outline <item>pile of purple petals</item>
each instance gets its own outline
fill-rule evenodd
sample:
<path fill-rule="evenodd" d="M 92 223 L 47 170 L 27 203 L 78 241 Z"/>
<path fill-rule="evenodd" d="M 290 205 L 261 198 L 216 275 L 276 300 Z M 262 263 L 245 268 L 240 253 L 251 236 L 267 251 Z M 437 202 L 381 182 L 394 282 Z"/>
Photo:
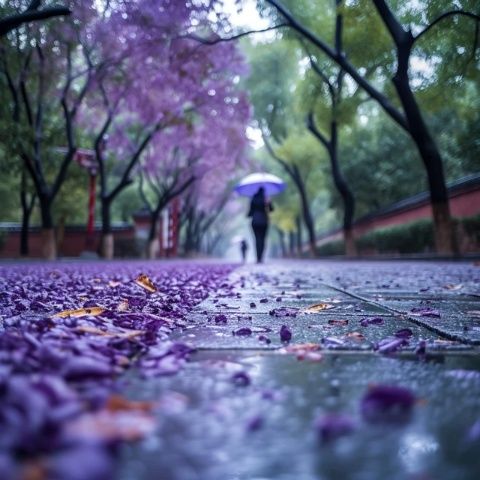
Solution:
<path fill-rule="evenodd" d="M 135 262 L 109 263 L 44 264 L 19 265 L 0 268 L 0 478 L 19 479 L 25 476 L 25 469 L 35 469 L 39 478 L 105 480 L 113 477 L 115 446 L 125 439 L 101 434 L 85 436 L 72 434 L 72 425 L 80 419 L 101 411 L 112 394 L 120 389 L 119 377 L 128 369 L 137 369 L 143 376 L 175 374 L 188 358 L 191 349 L 186 345 L 169 341 L 171 331 L 185 325 L 185 315 L 196 305 L 214 292 L 218 296 L 228 296 L 232 287 L 225 283 L 225 277 L 233 268 L 227 265 L 161 264 Z M 103 309 L 99 315 L 55 316 L 61 311 L 98 307 Z M 158 291 L 151 292 L 134 282 L 140 274 L 146 274 Z"/>
<path fill-rule="evenodd" d="M 381 340 L 375 345 L 375 349 L 380 353 L 387 354 L 395 353 L 407 346 L 409 346 L 411 337 L 413 336 L 412 330 L 408 328 L 404 328 L 397 331 L 393 336 L 387 337 Z"/>

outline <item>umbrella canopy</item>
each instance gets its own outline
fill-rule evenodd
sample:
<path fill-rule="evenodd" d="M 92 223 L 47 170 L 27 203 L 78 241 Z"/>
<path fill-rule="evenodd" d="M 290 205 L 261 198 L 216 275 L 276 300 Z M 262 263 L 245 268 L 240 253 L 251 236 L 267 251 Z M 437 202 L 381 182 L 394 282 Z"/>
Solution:
<path fill-rule="evenodd" d="M 235 191 L 241 195 L 251 197 L 256 194 L 260 187 L 264 187 L 266 196 L 271 196 L 280 193 L 284 190 L 286 185 L 284 181 L 278 177 L 274 175 L 261 172 L 257 172 L 249 175 L 244 178 L 234 187 Z"/>

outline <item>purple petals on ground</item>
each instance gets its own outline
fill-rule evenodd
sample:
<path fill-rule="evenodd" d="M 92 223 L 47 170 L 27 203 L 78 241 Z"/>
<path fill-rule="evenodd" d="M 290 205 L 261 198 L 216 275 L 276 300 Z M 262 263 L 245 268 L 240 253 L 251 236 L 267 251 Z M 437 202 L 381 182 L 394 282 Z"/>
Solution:
<path fill-rule="evenodd" d="M 292 333 L 289 328 L 285 325 L 282 325 L 281 329 L 280 330 L 280 340 L 283 342 L 288 342 L 290 341 L 292 337 Z"/>
<path fill-rule="evenodd" d="M 409 328 L 404 328 L 399 330 L 395 333 L 395 337 L 405 339 L 411 338 L 413 335 L 413 331 Z"/>
<path fill-rule="evenodd" d="M 251 329 L 247 327 L 243 327 L 235 331 L 233 331 L 233 335 L 238 336 L 249 336 L 253 334 L 252 329 Z"/>
<path fill-rule="evenodd" d="M 326 443 L 333 441 L 339 438 L 350 434 L 354 432 L 356 428 L 356 424 L 352 418 L 348 416 L 339 414 L 328 414 L 318 418 L 315 422 L 315 429 L 317 430 L 319 439 L 321 442 Z"/>
<path fill-rule="evenodd" d="M 415 307 L 410 310 L 410 314 L 417 316 L 423 316 L 435 318 L 440 318 L 440 314 L 438 310 L 428 307 Z"/>
<path fill-rule="evenodd" d="M 409 328 L 399 329 L 394 335 L 395 336 L 385 338 L 379 341 L 375 346 L 375 348 L 379 353 L 388 354 L 394 353 L 409 345 L 409 340 L 413 335 L 413 331 Z"/>
<path fill-rule="evenodd" d="M 403 347 L 408 345 L 408 341 L 405 338 L 389 337 L 384 339 L 380 340 L 376 346 L 376 350 L 380 353 L 387 354 L 391 353 L 395 353 Z"/>
<path fill-rule="evenodd" d="M 344 346 L 345 342 L 342 340 L 335 337 L 325 337 L 321 339 L 321 341 L 322 345 L 326 347 L 337 347 Z"/>
<path fill-rule="evenodd" d="M 424 361 L 426 358 L 426 348 L 427 344 L 425 340 L 420 340 L 415 350 L 415 354 L 420 361 Z"/>
<path fill-rule="evenodd" d="M 236 372 L 231 378 L 233 383 L 237 386 L 241 387 L 245 387 L 251 384 L 251 380 L 249 375 L 245 372 L 241 371 L 243 372 Z"/>
<path fill-rule="evenodd" d="M 214 318 L 215 323 L 220 324 L 226 324 L 227 322 L 227 316 L 223 314 L 218 314 L 220 315 L 216 315 Z"/>
<path fill-rule="evenodd" d="M 372 423 L 403 423 L 409 420 L 416 402 L 416 398 L 412 391 L 406 388 L 388 385 L 377 385 L 371 387 L 363 397 L 360 406 L 362 415 L 365 420 Z"/>
<path fill-rule="evenodd" d="M 41 453 L 48 478 L 81 479 L 112 478 L 111 443 L 140 438 L 155 426 L 154 420 L 141 412 L 110 412 L 105 405 L 113 390 L 119 388 L 118 377 L 128 368 L 136 367 L 143 375 L 170 375 L 176 373 L 188 359 L 192 349 L 185 344 L 169 341 L 168 336 L 173 330 L 184 326 L 187 313 L 214 291 L 217 297 L 229 296 L 231 287 L 223 280 L 233 267 L 172 264 L 159 267 L 152 263 L 69 263 L 62 265 L 40 264 L 0 268 L 0 317 L 2 321 L 0 332 L 0 442 L 5 468 L 21 471 L 23 467 L 16 464 L 20 455 L 28 461 Z M 217 314 L 216 323 L 226 323 L 226 317 Z"/>
<path fill-rule="evenodd" d="M 263 416 L 259 415 L 255 415 L 248 419 L 247 423 L 246 428 L 248 432 L 254 432 L 259 430 L 263 427 L 264 423 L 264 419 Z"/>
<path fill-rule="evenodd" d="M 382 317 L 366 317 L 368 318 L 364 318 L 360 321 L 360 325 L 363 327 L 366 327 L 370 325 L 383 325 L 384 323 L 384 321 Z"/>
<path fill-rule="evenodd" d="M 290 307 L 279 307 L 281 308 L 276 308 L 269 311 L 269 315 L 276 317 L 296 317 L 299 311 L 299 309 L 298 308 Z"/>

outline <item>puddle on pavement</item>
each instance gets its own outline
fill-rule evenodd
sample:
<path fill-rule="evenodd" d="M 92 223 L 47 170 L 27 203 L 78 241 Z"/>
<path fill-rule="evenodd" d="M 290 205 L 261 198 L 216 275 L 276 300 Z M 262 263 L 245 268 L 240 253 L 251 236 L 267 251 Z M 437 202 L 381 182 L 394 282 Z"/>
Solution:
<path fill-rule="evenodd" d="M 225 352 L 214 351 L 196 353 L 187 367 L 176 376 L 145 380 L 129 378 L 130 397 L 159 401 L 158 432 L 142 443 L 124 448 L 119 480 L 264 480 L 269 479 L 300 480 L 448 479 L 477 480 L 480 467 L 480 424 L 473 428 L 480 419 L 480 360 L 477 355 L 437 355 L 432 362 L 421 363 L 411 358 L 389 358 L 366 354 L 346 354 L 326 353 L 321 362 L 298 361 L 294 356 L 262 352 Z M 411 419 L 403 424 L 371 424 L 363 419 L 360 410 L 361 399 L 372 384 L 396 385 L 410 389 L 417 398 Z M 320 443 L 314 421 L 327 413 L 348 415 L 355 425 L 354 431 L 328 444 Z M 231 380 L 235 372 L 245 372 L 252 383 L 239 387 Z"/>

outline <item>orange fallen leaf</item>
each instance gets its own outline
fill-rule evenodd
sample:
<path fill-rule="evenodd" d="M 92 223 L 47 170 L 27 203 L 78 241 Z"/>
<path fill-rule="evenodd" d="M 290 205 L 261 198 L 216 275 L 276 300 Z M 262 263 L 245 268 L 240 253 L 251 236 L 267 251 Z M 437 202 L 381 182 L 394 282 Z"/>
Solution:
<path fill-rule="evenodd" d="M 146 333 L 142 330 L 128 330 L 116 331 L 102 330 L 98 328 L 86 325 L 84 326 L 78 326 L 74 331 L 81 333 L 89 333 L 102 336 L 111 337 L 131 339 Z"/>
<path fill-rule="evenodd" d="M 110 287 L 114 288 L 120 285 L 121 283 L 122 282 L 114 281 L 109 281 L 108 284 Z"/>
<path fill-rule="evenodd" d="M 102 439 L 109 441 L 113 440 L 128 441 L 136 441 L 141 439 L 153 432 L 156 424 L 154 416 L 143 411 L 127 410 L 111 411 L 104 409 L 97 412 L 83 415 L 66 426 L 66 430 L 68 434 L 75 438 L 95 440 Z"/>
<path fill-rule="evenodd" d="M 122 396 L 117 394 L 113 394 L 108 399 L 105 407 L 108 411 L 112 412 L 123 411 L 134 411 L 151 412 L 155 406 L 153 402 L 143 401 L 133 401 L 126 398 Z"/>
<path fill-rule="evenodd" d="M 325 303 L 317 303 L 319 304 L 315 304 L 308 307 L 303 310 L 304 313 L 317 313 L 324 310 L 328 310 L 334 308 L 335 308 L 335 306 L 331 304 Z"/>
<path fill-rule="evenodd" d="M 152 293 L 157 291 L 156 287 L 153 283 L 146 275 L 142 274 L 141 274 L 136 278 L 135 283 L 148 291 Z"/>
<path fill-rule="evenodd" d="M 106 336 L 110 336 L 107 332 L 98 328 L 90 326 L 84 325 L 86 326 L 79 326 L 75 328 L 75 331 L 79 333 L 89 333 L 97 335 Z"/>
<path fill-rule="evenodd" d="M 104 312 L 106 308 L 100 307 L 90 307 L 86 308 L 83 308 L 70 310 L 66 310 L 52 315 L 52 318 L 79 317 L 88 316 L 97 316 Z"/>

